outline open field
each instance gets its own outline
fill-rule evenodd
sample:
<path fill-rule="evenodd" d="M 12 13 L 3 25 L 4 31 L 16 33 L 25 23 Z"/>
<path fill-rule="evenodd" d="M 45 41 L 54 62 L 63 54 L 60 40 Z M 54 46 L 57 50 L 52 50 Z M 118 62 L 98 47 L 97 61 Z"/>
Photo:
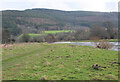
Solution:
<path fill-rule="evenodd" d="M 51 34 L 49 33 L 54 34 L 64 32 L 73 32 L 70 30 L 54 30 L 52 31 L 43 31 L 47 34 Z"/>
<path fill-rule="evenodd" d="M 2 76 L 3 80 L 39 80 L 42 78 L 44 78 L 48 80 L 90 80 L 109 80 L 109 79 L 113 80 L 117 80 L 118 78 L 118 65 L 116 64 L 112 65 L 114 66 L 109 65 L 113 62 L 117 62 L 118 60 L 118 53 L 117 51 L 105 50 L 100 49 L 86 46 L 80 46 L 68 44 L 56 44 L 38 43 L 23 43 L 19 44 L 15 44 L 12 46 L 5 48 L 7 47 L 3 47 L 2 57 L 3 61 L 2 60 L 3 68 L 3 72 Z M 96 63 L 101 66 L 106 66 L 106 68 L 101 68 L 98 70 L 93 69 L 92 66 L 93 64 L 97 64 Z"/>
<path fill-rule="evenodd" d="M 41 34 L 35 34 L 29 33 L 30 36 L 41 36 Z"/>
<path fill-rule="evenodd" d="M 118 39 L 110 39 L 107 41 L 112 42 L 118 42 Z"/>
<path fill-rule="evenodd" d="M 52 30 L 50 31 L 43 31 L 43 32 L 39 34 L 35 34 L 29 33 L 30 36 L 41 36 L 43 34 L 53 34 L 65 32 L 73 32 L 70 30 Z"/>

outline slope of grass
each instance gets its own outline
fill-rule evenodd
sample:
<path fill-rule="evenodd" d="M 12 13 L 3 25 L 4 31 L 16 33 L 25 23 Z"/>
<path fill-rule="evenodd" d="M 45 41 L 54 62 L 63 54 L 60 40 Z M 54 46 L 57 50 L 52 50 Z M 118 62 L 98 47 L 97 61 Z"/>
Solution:
<path fill-rule="evenodd" d="M 80 46 L 68 44 L 56 44 L 38 43 L 34 43 L 32 44 L 16 44 L 15 46 L 7 48 L 3 48 L 3 55 L 2 53 L 3 59 L 3 79 L 6 80 L 40 80 L 42 76 L 43 77 L 47 78 L 49 80 L 62 80 L 60 79 L 67 80 L 91 80 L 96 79 L 107 80 L 111 79 L 113 80 L 117 80 L 118 72 L 118 68 L 117 64 L 115 64 L 112 66 L 110 65 L 112 61 L 113 62 L 118 61 L 118 53 L 117 51 L 103 50 L 91 47 L 85 46 Z M 100 70 L 96 70 L 91 67 L 91 66 L 96 63 L 102 66 L 106 66 L 106 68 L 101 68 Z"/>

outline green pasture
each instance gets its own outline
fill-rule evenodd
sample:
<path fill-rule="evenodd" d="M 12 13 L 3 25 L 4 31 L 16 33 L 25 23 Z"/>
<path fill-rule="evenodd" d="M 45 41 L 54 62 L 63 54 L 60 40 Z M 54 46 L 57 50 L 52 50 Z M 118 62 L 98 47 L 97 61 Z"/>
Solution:
<path fill-rule="evenodd" d="M 118 52 L 116 51 L 101 49 L 95 48 L 88 46 L 80 46 L 68 44 L 58 44 L 38 43 L 22 43 L 20 44 L 14 44 L 13 46 L 5 48 L 2 49 L 2 79 L 5 80 L 39 80 L 43 79 L 50 80 L 118 80 L 118 64 L 111 65 L 112 62 L 117 62 L 118 60 Z M 94 64 L 97 64 L 101 66 L 106 66 L 106 68 L 101 68 L 98 70 L 92 68 L 93 63 Z"/>

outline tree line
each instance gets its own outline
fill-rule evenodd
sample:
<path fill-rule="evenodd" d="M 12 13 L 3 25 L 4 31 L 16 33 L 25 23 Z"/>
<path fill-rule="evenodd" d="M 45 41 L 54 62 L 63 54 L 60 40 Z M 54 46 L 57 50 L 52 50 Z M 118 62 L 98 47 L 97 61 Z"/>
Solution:
<path fill-rule="evenodd" d="M 3 30 L 3 38 L 2 43 L 8 43 L 13 42 L 14 44 L 15 40 L 17 42 L 49 42 L 49 43 L 57 41 L 77 41 L 84 40 L 88 40 L 96 38 L 103 39 L 117 39 L 118 35 L 118 29 L 116 28 L 115 27 L 113 23 L 108 21 L 106 22 L 104 22 L 103 25 L 104 26 L 102 26 L 98 24 L 95 24 L 91 26 L 93 27 L 88 29 L 80 28 L 74 30 L 76 31 L 64 33 L 48 34 L 43 34 L 45 35 L 31 37 L 30 35 L 26 34 L 24 34 L 20 37 L 15 38 L 10 36 L 10 35 L 9 31 L 8 31 L 4 29 Z"/>

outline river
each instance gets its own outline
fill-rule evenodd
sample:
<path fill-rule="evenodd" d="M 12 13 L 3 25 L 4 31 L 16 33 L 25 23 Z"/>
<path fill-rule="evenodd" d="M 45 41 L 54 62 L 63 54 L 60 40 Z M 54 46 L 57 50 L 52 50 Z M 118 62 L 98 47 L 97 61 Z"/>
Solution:
<path fill-rule="evenodd" d="M 53 42 L 56 44 L 61 44 L 65 43 L 70 44 L 83 46 L 91 46 L 95 47 L 95 46 L 94 42 Z M 120 49 L 119 45 L 120 45 L 118 42 L 109 42 L 114 45 L 113 46 L 110 50 L 119 51 L 120 51 L 119 49 Z"/>

